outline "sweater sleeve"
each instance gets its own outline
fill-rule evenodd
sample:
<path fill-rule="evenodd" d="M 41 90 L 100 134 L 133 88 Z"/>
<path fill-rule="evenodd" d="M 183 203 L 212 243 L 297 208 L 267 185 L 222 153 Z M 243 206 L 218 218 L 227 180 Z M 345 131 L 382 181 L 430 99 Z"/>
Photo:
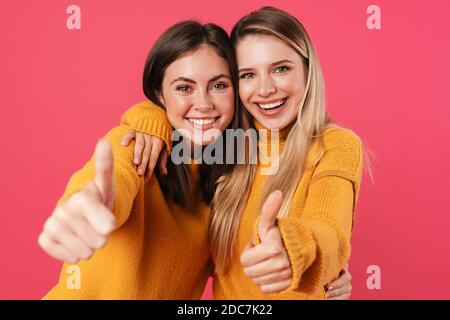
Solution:
<path fill-rule="evenodd" d="M 350 256 L 350 242 L 356 201 L 362 174 L 362 147 L 359 138 L 348 130 L 338 129 L 328 133 L 324 137 L 325 153 L 315 168 L 309 185 L 305 204 L 300 215 L 278 219 L 278 224 L 283 241 L 291 263 L 293 277 L 292 286 L 286 290 L 300 291 L 312 295 L 318 294 L 323 287 L 335 278 Z M 302 210 L 295 208 L 300 205 L 293 203 L 291 210 Z"/>
<path fill-rule="evenodd" d="M 116 218 L 116 230 L 125 223 L 129 216 L 133 205 L 134 200 L 140 187 L 144 182 L 143 177 L 138 176 L 133 162 L 134 142 L 127 147 L 121 146 L 121 140 L 123 136 L 130 128 L 126 126 L 119 126 L 114 128 L 106 135 L 106 139 L 108 140 L 112 147 L 114 159 L 114 173 L 113 178 L 115 189 L 113 206 L 112 211 Z M 94 156 L 78 171 L 71 177 L 69 182 L 63 195 L 58 202 L 59 205 L 73 194 L 84 188 L 87 184 L 95 178 L 95 157 Z"/>
<path fill-rule="evenodd" d="M 130 126 L 131 129 L 146 134 L 160 138 L 165 142 L 168 151 L 170 154 L 172 147 L 172 127 L 167 117 L 165 109 L 149 101 L 143 101 L 128 109 L 122 117 L 121 124 Z"/>

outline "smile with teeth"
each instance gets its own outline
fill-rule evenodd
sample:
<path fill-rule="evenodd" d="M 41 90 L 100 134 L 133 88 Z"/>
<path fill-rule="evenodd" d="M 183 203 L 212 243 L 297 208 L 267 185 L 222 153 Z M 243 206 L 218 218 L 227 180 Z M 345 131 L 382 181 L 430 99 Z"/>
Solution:
<path fill-rule="evenodd" d="M 284 105 L 287 99 L 287 98 L 284 99 L 277 102 L 267 104 L 257 103 L 256 104 L 258 107 L 264 110 L 270 110 L 275 109 Z"/>
<path fill-rule="evenodd" d="M 195 125 L 206 125 L 211 124 L 215 122 L 216 118 L 208 118 L 200 119 L 192 118 L 188 118 L 188 122 L 189 121 Z"/>

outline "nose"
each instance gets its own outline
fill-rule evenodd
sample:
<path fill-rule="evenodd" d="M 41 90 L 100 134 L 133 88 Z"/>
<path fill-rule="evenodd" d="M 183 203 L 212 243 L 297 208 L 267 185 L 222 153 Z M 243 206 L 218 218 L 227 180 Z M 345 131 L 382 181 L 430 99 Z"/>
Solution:
<path fill-rule="evenodd" d="M 205 92 L 199 92 L 196 100 L 194 106 L 194 108 L 200 112 L 204 113 L 208 113 L 209 111 L 213 110 L 213 104 L 211 100 L 209 95 Z"/>
<path fill-rule="evenodd" d="M 260 78 L 259 76 L 258 89 L 258 94 L 261 96 L 266 97 L 276 92 L 276 88 L 273 81 L 272 77 L 268 76 L 261 76 Z"/>

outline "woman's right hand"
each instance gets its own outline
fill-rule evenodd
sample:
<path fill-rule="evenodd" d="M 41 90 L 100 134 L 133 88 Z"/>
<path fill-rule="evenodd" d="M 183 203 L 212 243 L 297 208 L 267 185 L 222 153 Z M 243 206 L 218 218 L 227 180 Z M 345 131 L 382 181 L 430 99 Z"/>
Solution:
<path fill-rule="evenodd" d="M 111 146 L 106 140 L 100 140 L 96 147 L 95 154 L 95 178 L 84 188 L 71 196 L 59 205 L 45 223 L 43 230 L 38 239 L 38 243 L 45 252 L 56 259 L 71 263 L 75 263 L 80 260 L 88 260 L 96 250 L 102 248 L 106 243 L 107 237 L 114 229 L 116 221 L 111 211 L 114 197 L 113 168 L 114 161 Z"/>
<path fill-rule="evenodd" d="M 350 273 L 348 269 L 348 262 L 341 271 L 338 278 L 333 281 L 327 286 L 326 291 L 326 300 L 347 300 L 350 298 L 352 290 L 351 282 L 352 278 Z"/>
<path fill-rule="evenodd" d="M 144 175 L 147 182 L 153 173 L 157 163 L 161 174 L 167 175 L 167 165 L 168 153 L 163 140 L 158 137 L 131 130 L 129 130 L 122 140 L 122 145 L 127 147 L 134 138 L 136 141 L 134 155 L 134 164 L 137 165 L 137 171 L 139 175 Z"/>

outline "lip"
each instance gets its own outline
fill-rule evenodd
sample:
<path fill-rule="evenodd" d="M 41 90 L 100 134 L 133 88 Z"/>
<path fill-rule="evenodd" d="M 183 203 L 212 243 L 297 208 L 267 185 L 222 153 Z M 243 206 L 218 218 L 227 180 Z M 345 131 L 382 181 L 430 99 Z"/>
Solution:
<path fill-rule="evenodd" d="M 274 103 L 285 100 L 288 98 L 286 97 L 282 98 L 279 98 L 270 100 L 262 101 L 255 101 L 255 103 L 260 104 L 269 104 Z"/>
<path fill-rule="evenodd" d="M 286 97 L 282 99 L 275 99 L 268 101 L 261 102 L 256 102 L 254 103 L 260 113 L 266 116 L 272 116 L 277 114 L 284 110 L 287 104 L 289 98 L 287 97 Z M 259 106 L 259 104 L 269 104 L 278 102 L 282 101 L 283 101 L 282 105 L 279 106 L 272 109 L 264 109 Z"/>

